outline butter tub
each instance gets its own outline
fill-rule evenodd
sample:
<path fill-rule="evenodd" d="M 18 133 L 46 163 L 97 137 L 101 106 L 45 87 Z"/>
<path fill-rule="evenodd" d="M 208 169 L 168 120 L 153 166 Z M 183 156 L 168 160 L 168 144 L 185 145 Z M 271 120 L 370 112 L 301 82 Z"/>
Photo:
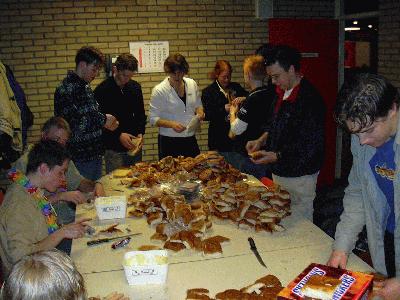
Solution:
<path fill-rule="evenodd" d="M 168 252 L 165 250 L 152 250 L 150 251 L 132 251 L 125 253 L 124 258 L 123 265 L 127 281 L 129 285 L 163 284 L 165 284 L 167 279 L 168 267 Z"/>
<path fill-rule="evenodd" d="M 100 197 L 96 198 L 95 203 L 96 210 L 99 220 L 112 219 L 118 219 L 126 217 L 126 213 L 127 201 L 126 196 L 110 196 L 106 197 Z"/>

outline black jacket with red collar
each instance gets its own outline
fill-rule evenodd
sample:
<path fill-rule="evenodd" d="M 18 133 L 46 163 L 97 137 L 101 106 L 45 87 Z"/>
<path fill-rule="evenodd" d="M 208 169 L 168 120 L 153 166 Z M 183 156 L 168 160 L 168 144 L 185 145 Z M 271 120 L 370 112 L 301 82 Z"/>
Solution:
<path fill-rule="evenodd" d="M 265 149 L 271 151 L 278 153 L 278 160 L 271 164 L 272 173 L 282 177 L 297 177 L 314 174 L 321 169 L 324 160 L 325 120 L 326 108 L 323 99 L 315 87 L 307 80 L 307 79 L 301 78 L 300 87 L 295 101 L 283 101 L 279 109 L 274 115 L 268 129 L 268 137 Z M 278 102 L 278 94 L 275 98 L 273 106 Z"/>

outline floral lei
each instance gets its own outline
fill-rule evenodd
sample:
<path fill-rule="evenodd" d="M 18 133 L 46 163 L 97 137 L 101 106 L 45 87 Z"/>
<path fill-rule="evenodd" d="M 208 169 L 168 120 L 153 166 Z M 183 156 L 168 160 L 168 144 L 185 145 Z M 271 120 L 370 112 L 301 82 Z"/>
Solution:
<path fill-rule="evenodd" d="M 44 217 L 48 227 L 48 233 L 51 234 L 56 231 L 59 227 L 57 223 L 57 219 L 56 214 L 52 206 L 48 201 L 39 188 L 32 185 L 27 177 L 20 171 L 13 168 L 8 172 L 9 179 L 15 182 L 24 187 L 29 194 L 36 200 L 39 207 Z"/>

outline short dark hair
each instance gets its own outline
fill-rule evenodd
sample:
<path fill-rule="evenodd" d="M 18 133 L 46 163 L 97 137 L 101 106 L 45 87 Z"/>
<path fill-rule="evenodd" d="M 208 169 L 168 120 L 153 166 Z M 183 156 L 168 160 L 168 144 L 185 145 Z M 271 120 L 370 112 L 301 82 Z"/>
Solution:
<path fill-rule="evenodd" d="M 26 172 L 27 174 L 31 173 L 36 172 L 37 168 L 43 163 L 47 164 L 47 166 L 51 169 L 56 166 L 61 166 L 65 160 L 71 158 L 66 148 L 55 141 L 49 140 L 45 140 L 36 143 L 28 155 L 28 162 Z"/>
<path fill-rule="evenodd" d="M 88 64 L 93 64 L 97 65 L 102 66 L 104 65 L 105 59 L 103 53 L 98 49 L 92 46 L 82 46 L 77 52 L 75 59 L 76 66 L 82 61 L 87 63 Z"/>
<path fill-rule="evenodd" d="M 71 131 L 70 127 L 68 123 L 64 118 L 57 116 L 53 116 L 45 122 L 42 128 L 42 132 L 45 133 L 49 133 L 49 131 L 53 128 L 61 129 L 65 130 L 68 134 L 69 135 L 71 135 Z"/>
<path fill-rule="evenodd" d="M 178 53 L 174 54 L 172 54 L 168 56 L 164 63 L 164 71 L 167 73 L 174 73 L 178 71 L 180 71 L 186 74 L 189 72 L 189 66 L 184 56 Z"/>
<path fill-rule="evenodd" d="M 353 76 L 343 84 L 338 94 L 334 112 L 336 120 L 340 126 L 349 129 L 345 121 L 353 122 L 358 125 L 355 132 L 358 132 L 372 125 L 378 119 L 387 116 L 394 104 L 399 108 L 399 94 L 397 88 L 392 85 L 385 77 L 369 73 L 361 73 Z"/>
<path fill-rule="evenodd" d="M 277 63 L 287 72 L 292 64 L 296 72 L 300 70 L 300 64 L 301 56 L 300 52 L 296 49 L 292 47 L 285 45 L 278 45 L 274 47 L 273 47 L 269 53 L 268 52 L 269 56 L 266 61 L 266 65 L 269 66 L 273 65 L 273 64 Z"/>
<path fill-rule="evenodd" d="M 267 65 L 267 61 L 271 59 L 270 58 L 272 51 L 274 47 L 272 44 L 268 43 L 264 43 L 258 48 L 257 49 L 255 52 L 256 55 L 262 55 L 265 61 L 266 66 Z"/>
<path fill-rule="evenodd" d="M 115 65 L 118 71 L 122 71 L 127 70 L 134 72 L 137 72 L 138 70 L 138 61 L 132 54 L 128 53 L 123 53 L 118 56 L 115 62 Z"/>

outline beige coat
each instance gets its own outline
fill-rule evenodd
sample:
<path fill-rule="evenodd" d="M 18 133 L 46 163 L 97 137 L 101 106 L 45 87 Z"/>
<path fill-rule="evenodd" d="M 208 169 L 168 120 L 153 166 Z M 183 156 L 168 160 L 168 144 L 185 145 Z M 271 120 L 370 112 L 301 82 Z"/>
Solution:
<path fill-rule="evenodd" d="M 21 113 L 16 101 L 14 94 L 10 86 L 6 73 L 6 69 L 4 65 L 0 62 L 0 132 L 9 135 L 12 139 L 12 148 L 16 151 L 21 152 L 23 147 L 22 138 L 22 128 Z"/>
<path fill-rule="evenodd" d="M 0 252 L 4 275 L 5 277 L 9 273 L 13 265 L 21 258 L 26 255 L 37 251 L 37 243 L 48 236 L 48 228 L 45 219 L 40 210 L 37 204 L 37 200 L 31 197 L 25 189 L 25 188 L 15 183 L 8 188 L 3 203 L 0 207 Z"/>

